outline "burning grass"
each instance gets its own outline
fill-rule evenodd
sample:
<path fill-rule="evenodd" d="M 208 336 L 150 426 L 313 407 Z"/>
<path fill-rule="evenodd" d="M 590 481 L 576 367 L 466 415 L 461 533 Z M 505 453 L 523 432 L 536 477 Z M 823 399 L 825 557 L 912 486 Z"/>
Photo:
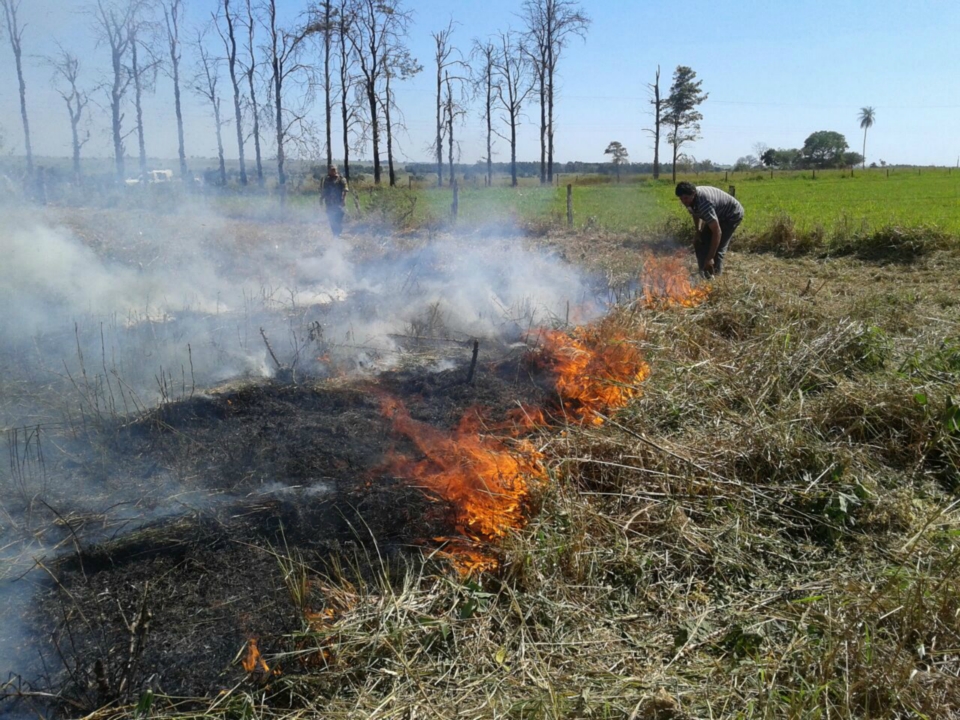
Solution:
<path fill-rule="evenodd" d="M 310 708 L 319 692 L 329 716 L 435 713 L 443 716 L 602 717 L 846 717 L 949 716 L 960 708 L 957 515 L 954 491 L 960 444 L 949 418 L 958 380 L 949 363 L 929 363 L 930 373 L 904 369 L 905 358 L 940 357 L 934 328 L 894 340 L 846 317 L 861 291 L 830 281 L 818 301 L 810 301 L 799 278 L 791 292 L 753 282 L 750 270 L 777 271 L 779 261 L 767 259 L 720 283 L 707 303 L 692 311 L 667 309 L 644 315 L 642 344 L 651 372 L 643 391 L 606 423 L 575 423 L 546 444 L 543 462 L 552 481 L 539 496 L 541 511 L 520 531 L 506 536 L 499 572 L 471 581 L 447 581 L 418 566 L 405 569 L 403 583 L 365 585 L 356 604 L 331 627 L 306 633 L 326 642 L 335 637 L 340 659 L 325 674 L 284 679 Z M 931 409 L 916 399 L 920 387 Z"/>
<path fill-rule="evenodd" d="M 280 718 L 395 717 L 841 718 L 950 717 L 960 711 L 960 598 L 957 498 L 960 434 L 956 409 L 960 386 L 954 354 L 958 305 L 942 301 L 954 283 L 955 255 L 932 254 L 895 270 L 848 259 L 820 262 L 738 254 L 705 301 L 691 309 L 634 296 L 603 323 L 564 334 L 536 334 L 536 360 L 496 378 L 539 367 L 558 379 L 556 391 L 531 393 L 508 420 L 470 411 L 470 387 L 395 373 L 363 400 L 377 416 L 356 432 L 391 436 L 396 452 L 378 465 L 389 478 L 408 478 L 431 492 L 417 504 L 359 484 L 337 541 L 305 542 L 327 516 L 284 514 L 288 544 L 267 544 L 273 570 L 250 594 L 258 598 L 265 586 L 286 596 L 269 610 L 283 617 L 283 631 L 256 635 L 258 657 L 251 658 L 253 627 L 235 629 L 229 691 L 186 704 L 159 691 L 138 696 L 156 716 Z M 437 526 L 441 553 L 408 552 L 415 538 L 383 530 L 442 516 L 464 540 L 496 541 L 496 569 L 467 577 L 448 568 L 475 547 Z M 134 696 L 90 717 L 127 717 L 136 712 Z M 488 399 L 516 396 L 514 385 L 478 391 Z M 266 412 L 259 430 L 283 437 Z M 549 426 L 537 434 L 519 419 L 532 417 Z M 535 480 L 535 489 L 516 484 L 520 477 Z M 418 393 L 395 393 L 409 383 Z"/>

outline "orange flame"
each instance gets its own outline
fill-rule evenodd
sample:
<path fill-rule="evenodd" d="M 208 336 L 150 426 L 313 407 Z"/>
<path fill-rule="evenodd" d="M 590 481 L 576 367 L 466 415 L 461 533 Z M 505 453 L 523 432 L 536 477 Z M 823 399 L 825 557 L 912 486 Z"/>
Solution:
<path fill-rule="evenodd" d="M 638 385 L 648 377 L 650 370 L 634 340 L 612 320 L 604 320 L 595 324 L 577 328 L 570 332 L 548 331 L 544 333 L 540 361 L 556 374 L 556 387 L 564 414 L 599 425 L 603 423 L 602 412 L 621 408 L 640 393 Z"/>
<path fill-rule="evenodd" d="M 260 671 L 266 674 L 270 672 L 270 669 L 260 653 L 258 646 L 258 642 L 256 638 L 252 638 L 248 641 L 246 657 L 242 661 L 242 668 L 249 674 Z"/>
<path fill-rule="evenodd" d="M 643 266 L 639 279 L 643 297 L 643 304 L 647 307 L 693 307 L 702 302 L 708 295 L 711 289 L 709 284 L 694 286 L 681 256 L 649 256 L 644 259 Z"/>
<path fill-rule="evenodd" d="M 528 439 L 516 439 L 519 434 L 569 418 L 600 425 L 606 413 L 623 407 L 640 393 L 640 385 L 651 372 L 639 349 L 637 327 L 628 325 L 630 319 L 616 314 L 589 325 L 578 327 L 568 332 L 541 330 L 531 362 L 554 373 L 560 413 L 524 406 L 510 411 L 503 422 L 491 426 L 494 430 L 514 437 L 511 441 L 484 434 L 479 412 L 469 411 L 451 433 L 414 420 L 400 400 L 386 395 L 381 396 L 381 410 L 392 419 L 394 430 L 413 441 L 423 457 L 419 460 L 393 454 L 388 468 L 398 476 L 409 478 L 449 503 L 456 510 L 455 528 L 460 537 L 433 538 L 442 547 L 436 552 L 449 558 L 463 575 L 495 568 L 498 564 L 486 546 L 525 524 L 524 510 L 531 491 L 547 478 L 541 454 Z M 709 286 L 694 287 L 680 257 L 646 260 L 641 280 L 643 303 L 647 307 L 694 306 L 709 294 Z"/>
<path fill-rule="evenodd" d="M 417 460 L 395 455 L 391 460 L 391 470 L 401 476 L 410 478 L 453 505 L 457 512 L 456 529 L 466 537 L 481 541 L 487 541 L 504 536 L 508 529 L 523 526 L 523 502 L 528 493 L 529 483 L 546 477 L 540 455 L 529 441 L 520 440 L 510 449 L 504 441 L 482 435 L 479 417 L 476 412 L 467 412 L 456 431 L 448 433 L 412 419 L 401 400 L 384 395 L 380 400 L 383 413 L 392 418 L 394 430 L 412 440 L 425 458 Z"/>

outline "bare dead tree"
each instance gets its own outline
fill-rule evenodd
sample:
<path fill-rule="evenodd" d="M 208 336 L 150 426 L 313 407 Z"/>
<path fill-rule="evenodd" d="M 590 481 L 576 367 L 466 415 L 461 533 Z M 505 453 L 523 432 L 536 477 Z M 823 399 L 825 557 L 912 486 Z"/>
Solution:
<path fill-rule="evenodd" d="M 336 34 L 336 38 L 339 54 L 339 86 L 342 132 L 343 164 L 344 175 L 349 181 L 350 177 L 349 165 L 351 145 L 351 134 L 359 122 L 357 106 L 352 100 L 354 92 L 356 56 L 349 39 L 355 19 L 355 5 L 353 0 L 339 0 Z"/>
<path fill-rule="evenodd" d="M 539 97 L 540 120 L 539 125 L 540 159 L 540 184 L 546 184 L 547 180 L 547 76 L 545 62 L 546 51 L 543 34 L 538 34 L 530 32 L 523 43 L 524 51 L 529 59 L 529 66 L 537 88 Z"/>
<path fill-rule="evenodd" d="M 324 92 L 325 140 L 325 153 L 327 168 L 333 164 L 332 150 L 332 116 L 334 97 L 332 81 L 332 65 L 331 58 L 338 11 L 334 6 L 334 0 L 321 0 L 309 8 L 310 19 L 305 33 L 317 37 L 321 47 L 322 57 L 322 72 Z"/>
<path fill-rule="evenodd" d="M 369 113 L 368 117 L 374 168 L 374 181 L 378 186 L 381 181 L 380 141 L 381 137 L 380 112 L 383 101 L 380 94 L 388 68 L 388 54 L 400 45 L 400 40 L 406 33 L 410 23 L 411 13 L 402 7 L 401 0 L 357 0 L 348 38 L 357 57 Z"/>
<path fill-rule="evenodd" d="M 384 59 L 384 96 L 382 104 L 384 111 L 384 127 L 386 135 L 389 185 L 393 188 L 396 184 L 396 176 L 394 162 L 394 152 L 395 128 L 399 126 L 394 120 L 400 112 L 395 103 L 391 87 L 391 79 L 405 80 L 417 74 L 422 70 L 422 66 L 411 56 L 406 48 L 398 44 L 387 49 Z"/>
<path fill-rule="evenodd" d="M 455 181 L 455 159 L 459 159 L 459 143 L 455 141 L 454 133 L 456 124 L 466 115 L 466 96 L 465 81 L 468 78 L 463 75 L 451 75 L 448 71 L 445 75 L 446 98 L 444 105 L 444 113 L 446 130 L 448 163 L 449 167 L 449 181 L 451 188 Z M 465 66 L 468 72 L 469 67 Z"/>
<path fill-rule="evenodd" d="M 278 26 L 277 21 L 276 0 L 267 0 L 266 8 L 268 19 L 269 47 L 275 121 L 277 156 L 278 183 L 281 205 L 285 205 L 287 186 L 287 178 L 285 168 L 285 142 L 288 138 L 291 126 L 303 120 L 303 113 L 293 113 L 291 117 L 285 116 L 283 88 L 285 83 L 305 68 L 300 62 L 301 49 L 305 35 L 301 32 L 291 32 Z"/>
<path fill-rule="evenodd" d="M 472 54 L 476 62 L 474 70 L 473 82 L 476 93 L 484 97 L 483 113 L 486 135 L 486 186 L 492 186 L 493 125 L 493 113 L 497 89 L 495 81 L 497 48 L 491 40 L 482 43 L 475 39 Z"/>
<path fill-rule="evenodd" d="M 396 183 L 393 148 L 393 124 L 391 118 L 392 95 L 390 85 L 391 75 L 389 50 L 384 57 L 385 72 L 384 73 L 384 96 L 382 101 L 382 105 L 384 112 L 384 126 L 386 134 L 388 177 L 389 186 L 394 187 Z"/>
<path fill-rule="evenodd" d="M 333 36 L 333 17 L 332 0 L 326 0 L 322 3 L 323 11 L 323 41 L 324 61 L 323 66 L 324 86 L 325 136 L 326 162 L 327 168 L 333 164 L 332 150 L 332 96 L 331 73 L 331 51 Z"/>
<path fill-rule="evenodd" d="M 173 84 L 178 137 L 178 151 L 181 180 L 186 181 L 188 174 L 186 159 L 181 101 L 179 67 L 181 56 L 181 45 L 179 37 L 180 24 L 183 10 L 183 0 L 163 0 L 162 6 L 166 25 L 168 50 L 170 59 L 170 66 L 168 72 Z"/>
<path fill-rule="evenodd" d="M 123 184 L 125 175 L 124 154 L 125 156 L 124 139 L 122 126 L 124 117 L 122 110 L 123 101 L 132 79 L 132 74 L 126 63 L 126 57 L 130 49 L 130 36 L 128 28 L 135 11 L 135 5 L 130 2 L 117 3 L 110 0 L 97 0 L 93 9 L 99 41 L 104 42 L 109 46 L 111 57 L 111 80 L 108 87 L 111 115 L 111 130 L 113 141 L 116 179 L 119 184 Z"/>
<path fill-rule="evenodd" d="M 573 37 L 585 38 L 590 21 L 575 0 L 524 0 L 523 11 L 536 53 L 537 71 L 541 89 L 541 125 L 541 137 L 546 136 L 546 165 L 544 177 L 543 157 L 541 161 L 541 182 L 552 182 L 554 155 L 554 110 L 556 95 L 555 75 L 560 56 Z M 546 102 L 546 113 L 542 108 Z"/>
<path fill-rule="evenodd" d="M 649 91 L 652 96 L 650 103 L 653 107 L 654 127 L 645 131 L 652 135 L 653 139 L 654 158 L 653 163 L 653 179 L 659 179 L 660 173 L 659 147 L 660 143 L 662 119 L 666 101 L 666 98 L 662 97 L 660 91 L 660 67 L 658 64 L 654 82 L 647 85 Z"/>
<path fill-rule="evenodd" d="M 20 0 L 0 0 L 0 4 L 3 8 L 8 38 L 14 55 L 19 87 L 20 108 L 24 135 L 24 142 L 27 166 L 27 177 L 33 177 L 33 161 L 26 100 L 26 88 L 22 65 L 22 46 L 23 28 L 19 23 L 17 14 L 20 6 Z"/>
<path fill-rule="evenodd" d="M 243 122 L 240 85 L 237 72 L 238 66 L 238 53 L 235 29 L 235 19 L 230 7 L 230 0 L 220 0 L 220 6 L 214 16 L 214 25 L 224 45 L 233 94 L 235 122 L 238 150 L 240 184 L 246 187 L 248 180 L 245 166 Z M 222 9 L 222 19 L 226 27 L 226 35 L 221 26 L 221 20 L 220 9 Z"/>
<path fill-rule="evenodd" d="M 497 106 L 506 114 L 503 120 L 507 125 L 509 134 L 505 136 L 498 132 L 496 133 L 510 143 L 511 186 L 517 187 L 517 133 L 523 106 L 534 87 L 535 82 L 533 65 L 530 54 L 524 46 L 524 38 L 511 31 L 500 33 L 497 51 L 494 60 L 496 99 Z"/>
<path fill-rule="evenodd" d="M 432 33 L 435 49 L 434 58 L 436 66 L 436 135 L 433 148 L 437 161 L 437 187 L 443 187 L 443 155 L 444 141 L 447 141 L 448 161 L 452 151 L 453 141 L 450 132 L 452 128 L 452 117 L 460 115 L 461 103 L 454 103 L 452 95 L 452 87 L 456 84 L 461 101 L 463 99 L 465 86 L 469 81 L 469 64 L 464 60 L 460 51 L 453 46 L 451 40 L 454 28 L 452 19 L 443 30 Z M 451 112 L 456 104 L 458 112 Z M 454 179 L 451 172 L 450 184 Z"/>
<path fill-rule="evenodd" d="M 130 72 L 133 80 L 136 117 L 136 128 L 138 139 L 139 167 L 141 178 L 147 174 L 147 162 L 142 102 L 143 93 L 152 91 L 155 85 L 160 60 L 152 55 L 154 27 L 147 15 L 149 11 L 149 4 L 136 0 L 131 0 L 132 13 L 129 19 L 127 28 L 131 59 Z M 146 59 L 141 63 L 140 50 L 146 53 Z"/>
<path fill-rule="evenodd" d="M 443 94 L 444 84 L 444 75 L 448 73 L 448 68 L 459 61 L 456 50 L 450 42 L 454 27 L 452 18 L 445 28 L 431 34 L 434 41 L 435 49 L 434 57 L 436 65 L 436 133 L 434 145 L 434 150 L 437 163 L 437 187 L 443 187 L 443 157 L 444 139 L 446 125 L 445 118 L 445 103 Z"/>
<path fill-rule="evenodd" d="M 448 71 L 445 75 L 446 96 L 445 107 L 445 120 L 448 145 L 449 183 L 452 188 L 456 181 L 455 176 L 455 167 L 454 148 L 456 147 L 454 137 L 454 131 L 456 112 L 454 106 L 452 84 Z"/>
<path fill-rule="evenodd" d="M 82 147 L 89 139 L 90 135 L 89 131 L 81 138 L 80 127 L 84 111 L 89 101 L 88 94 L 77 86 L 80 72 L 80 62 L 77 56 L 60 46 L 58 55 L 47 59 L 54 70 L 54 83 L 58 92 L 66 104 L 71 126 L 73 157 L 73 168 L 74 182 L 79 185 L 81 180 L 81 173 L 80 156 Z"/>
<path fill-rule="evenodd" d="M 220 185 L 225 187 L 227 183 L 222 135 L 221 106 L 221 100 L 218 92 L 219 74 L 219 63 L 217 58 L 212 57 L 206 46 L 205 30 L 197 30 L 196 46 L 199 63 L 193 83 L 193 88 L 196 93 L 211 103 L 215 123 L 216 135 L 218 150 Z"/>
<path fill-rule="evenodd" d="M 251 103 L 253 124 L 252 133 L 254 144 L 258 186 L 263 189 L 265 182 L 262 164 L 260 133 L 260 108 L 257 98 L 255 86 L 255 77 L 257 65 L 255 50 L 255 21 L 251 0 L 246 0 L 247 18 L 247 57 L 248 63 L 243 70 L 248 82 L 250 105 Z"/>

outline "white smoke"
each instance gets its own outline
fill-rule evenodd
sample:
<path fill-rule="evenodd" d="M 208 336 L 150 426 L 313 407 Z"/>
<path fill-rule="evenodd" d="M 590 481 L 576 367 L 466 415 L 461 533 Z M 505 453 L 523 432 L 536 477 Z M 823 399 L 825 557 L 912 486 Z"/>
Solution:
<path fill-rule="evenodd" d="M 361 260 L 349 239 L 333 239 L 314 223 L 296 222 L 281 226 L 252 221 L 236 222 L 195 204 L 166 214 L 133 211 L 41 210 L 25 206 L 0 206 L 0 342 L 5 362 L 5 383 L 22 389 L 15 398 L 0 393 L 0 427 L 12 428 L 59 416 L 51 401 L 66 406 L 97 402 L 97 410 L 121 415 L 192 395 L 217 382 L 239 376 L 265 377 L 276 369 L 260 333 L 262 329 L 282 363 L 315 350 L 306 347 L 309 334 L 319 328 L 328 349 L 351 357 L 357 370 L 383 369 L 403 351 L 396 338 L 420 331 L 458 338 L 516 338 L 529 328 L 561 319 L 591 293 L 582 273 L 554 257 L 522 249 L 517 239 L 439 237 L 423 248 L 400 251 L 383 239 Z M 51 552 L 62 538 L 51 533 L 47 542 L 16 515 L 34 496 L 59 508 L 110 515 L 109 526 L 131 530 L 168 515 L 231 501 L 183 486 L 172 475 L 151 478 L 152 490 L 115 480 L 100 488 L 36 473 L 31 488 L 7 471 L 10 449 L 0 448 L 0 543 L 22 561 Z M 0 572 L 0 603 L 7 604 L 0 627 L 0 647 L 22 639 L 20 618 L 31 589 Z M 293 490 L 280 481 L 263 492 L 321 495 L 330 491 L 325 481 Z M 22 657 L 7 656 L 0 673 L 23 671 Z M 443 370 L 455 367 L 452 359 L 432 357 L 424 369 Z M 31 397 L 33 387 L 54 389 Z M 0 559 L 13 569 L 12 556 Z"/>

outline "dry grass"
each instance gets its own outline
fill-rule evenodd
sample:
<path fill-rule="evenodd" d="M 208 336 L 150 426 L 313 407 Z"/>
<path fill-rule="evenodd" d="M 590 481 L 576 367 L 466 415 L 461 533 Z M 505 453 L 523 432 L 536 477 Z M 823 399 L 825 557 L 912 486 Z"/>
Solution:
<path fill-rule="evenodd" d="M 287 639 L 288 650 L 267 660 L 283 674 L 257 677 L 190 712 L 168 699 L 153 700 L 153 712 L 177 717 L 324 718 L 850 718 L 953 717 L 960 712 L 960 507 L 956 493 L 960 472 L 958 305 L 944 302 L 956 257 L 935 255 L 908 269 L 882 269 L 856 261 L 733 256 L 729 271 L 702 307 L 626 315 L 654 370 L 641 398 L 600 427 L 576 427 L 542 438 L 552 477 L 528 526 L 504 542 L 499 573 L 465 580 L 431 560 L 390 566 L 369 550 L 326 568 L 310 568 L 290 556 L 282 561 L 305 610 L 301 632 Z M 128 717 L 134 708 L 117 708 L 90 717 Z M 905 285 L 918 297 L 902 302 Z"/>

